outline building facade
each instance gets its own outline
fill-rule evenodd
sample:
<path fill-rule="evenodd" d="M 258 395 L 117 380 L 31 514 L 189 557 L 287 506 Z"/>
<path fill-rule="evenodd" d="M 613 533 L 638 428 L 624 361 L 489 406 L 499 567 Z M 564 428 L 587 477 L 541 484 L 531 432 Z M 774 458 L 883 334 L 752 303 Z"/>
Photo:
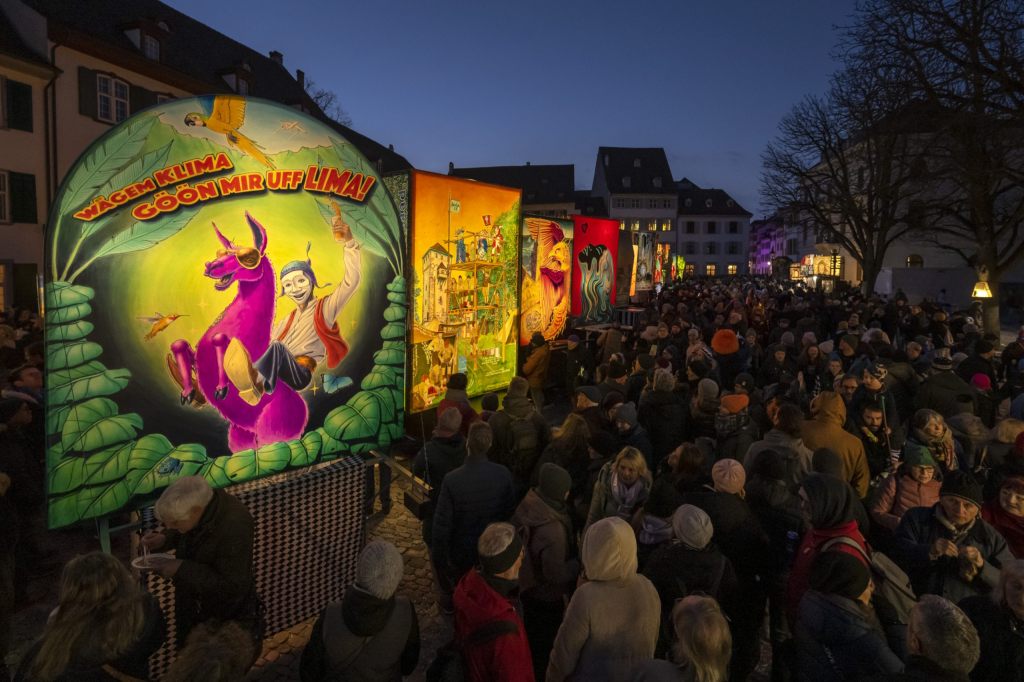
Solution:
<path fill-rule="evenodd" d="M 678 210 L 675 249 L 685 260 L 684 276 L 732 276 L 749 273 L 750 214 L 722 189 L 702 189 L 685 177 L 676 184 L 678 191 Z"/>
<path fill-rule="evenodd" d="M 306 92 L 303 71 L 289 72 L 279 51 L 263 55 L 156 0 L 68 2 L 61 0 L 0 0 L 0 79 L 11 85 L 4 88 L 4 121 L 0 123 L 0 193 L 7 187 L 6 213 L 0 213 L 0 263 L 18 274 L 0 296 L 0 305 L 34 307 L 37 303 L 37 283 L 42 270 L 44 233 L 50 206 L 66 172 L 93 141 L 134 113 L 165 100 L 196 95 L 237 93 L 277 101 L 312 115 L 338 130 L 383 172 L 410 168 L 408 162 L 393 151 L 329 119 Z"/>

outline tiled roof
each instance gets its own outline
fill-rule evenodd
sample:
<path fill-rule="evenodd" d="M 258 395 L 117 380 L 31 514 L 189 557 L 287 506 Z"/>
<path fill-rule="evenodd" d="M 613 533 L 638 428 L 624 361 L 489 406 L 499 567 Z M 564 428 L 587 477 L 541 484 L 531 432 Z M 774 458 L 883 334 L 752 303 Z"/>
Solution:
<path fill-rule="evenodd" d="M 26 62 L 30 62 L 38 66 L 49 67 L 44 55 L 39 55 L 28 46 L 20 37 L 13 24 L 7 16 L 4 11 L 0 10 L 0 54 L 4 54 Z"/>
<path fill-rule="evenodd" d="M 521 189 L 523 193 L 522 200 L 524 204 L 570 203 L 574 201 L 575 184 L 574 175 L 574 165 L 537 165 L 528 164 L 520 166 L 500 166 L 465 168 L 449 167 L 449 174 L 458 177 L 477 180 L 483 182 Z"/>
<path fill-rule="evenodd" d="M 667 157 L 663 148 L 637 148 L 605 147 L 598 148 L 598 163 L 603 165 L 603 171 L 608 192 L 614 194 L 674 194 L 676 190 Z"/>
<path fill-rule="evenodd" d="M 697 189 L 680 189 L 678 193 L 679 199 L 678 211 L 680 215 L 730 215 L 750 217 L 752 214 L 739 205 L 728 193 L 720 189 Z"/>

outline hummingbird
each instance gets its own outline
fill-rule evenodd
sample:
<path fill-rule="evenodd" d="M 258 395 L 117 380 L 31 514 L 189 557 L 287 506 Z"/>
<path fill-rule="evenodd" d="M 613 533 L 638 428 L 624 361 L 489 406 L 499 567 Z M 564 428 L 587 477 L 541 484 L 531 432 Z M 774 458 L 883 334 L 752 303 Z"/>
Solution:
<path fill-rule="evenodd" d="M 174 321 L 183 316 L 188 316 L 178 314 L 164 315 L 158 312 L 153 317 L 138 317 L 138 319 L 151 325 L 149 330 L 144 337 L 147 341 L 152 340 L 155 336 L 169 327 Z"/>

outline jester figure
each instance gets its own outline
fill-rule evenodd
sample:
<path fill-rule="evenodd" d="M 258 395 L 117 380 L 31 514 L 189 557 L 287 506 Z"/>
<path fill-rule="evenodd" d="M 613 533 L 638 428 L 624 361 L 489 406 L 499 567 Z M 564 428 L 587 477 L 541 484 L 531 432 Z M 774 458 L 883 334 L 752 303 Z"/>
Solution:
<path fill-rule="evenodd" d="M 244 401 L 256 405 L 265 393 L 272 393 L 279 380 L 298 391 L 309 385 L 317 367 L 326 361 L 327 368 L 334 369 L 348 353 L 349 347 L 339 331 L 338 318 L 360 283 L 362 262 L 360 246 L 335 204 L 331 227 L 335 240 L 343 245 L 345 269 L 344 281 L 326 296 L 317 297 L 315 290 L 319 285 L 307 253 L 307 259 L 288 262 L 280 272 L 280 296 L 290 298 L 296 306 L 291 313 L 275 325 L 271 333 L 271 342 L 265 353 L 253 362 L 243 345 L 233 340 L 226 350 L 224 361 L 225 371 Z M 324 389 L 332 392 L 351 384 L 350 378 L 324 374 Z"/>

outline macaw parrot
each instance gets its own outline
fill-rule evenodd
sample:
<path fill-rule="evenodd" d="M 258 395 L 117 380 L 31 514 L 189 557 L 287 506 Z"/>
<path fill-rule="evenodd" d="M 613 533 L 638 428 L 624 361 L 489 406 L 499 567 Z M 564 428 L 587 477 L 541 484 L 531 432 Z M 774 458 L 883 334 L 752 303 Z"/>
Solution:
<path fill-rule="evenodd" d="M 226 136 L 228 144 L 270 168 L 275 168 L 273 162 L 264 154 L 260 145 L 238 131 L 244 124 L 246 102 L 244 98 L 235 96 L 217 96 L 212 98 L 202 98 L 204 108 L 208 109 L 208 115 L 195 112 L 186 114 L 184 122 L 189 127 L 196 126 L 205 127 L 214 132 L 221 133 Z"/>

